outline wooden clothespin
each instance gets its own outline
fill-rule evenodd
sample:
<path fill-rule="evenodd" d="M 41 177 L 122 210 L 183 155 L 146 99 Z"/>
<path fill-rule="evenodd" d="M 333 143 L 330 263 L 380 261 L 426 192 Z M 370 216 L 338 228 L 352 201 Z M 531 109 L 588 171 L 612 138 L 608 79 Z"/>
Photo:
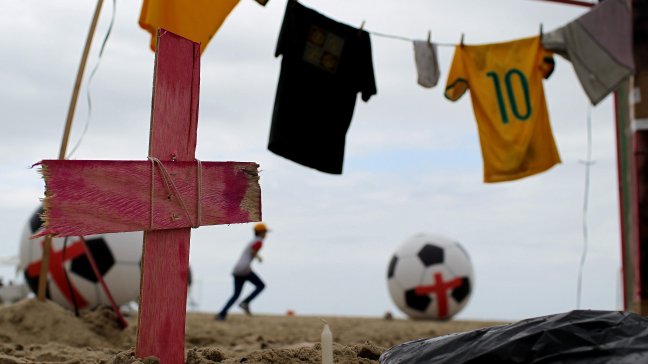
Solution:
<path fill-rule="evenodd" d="M 462 33 L 461 36 L 460 42 L 460 46 L 463 47 L 464 45 L 464 33 Z"/>
<path fill-rule="evenodd" d="M 365 25 L 365 21 L 364 19 L 361 23 L 361 24 L 358 31 L 358 35 L 361 35 L 364 27 Z"/>
<path fill-rule="evenodd" d="M 431 30 L 428 30 L 428 34 L 427 39 L 428 44 L 431 44 Z"/>

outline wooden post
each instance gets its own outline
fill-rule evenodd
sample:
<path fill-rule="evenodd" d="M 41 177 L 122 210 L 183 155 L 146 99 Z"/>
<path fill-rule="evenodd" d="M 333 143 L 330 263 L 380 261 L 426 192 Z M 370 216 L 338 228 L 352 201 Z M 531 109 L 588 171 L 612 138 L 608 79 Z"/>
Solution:
<path fill-rule="evenodd" d="M 638 244 L 636 204 L 636 179 L 634 166 L 633 133 L 631 126 L 629 95 L 632 83 L 628 80 L 622 83 L 615 93 L 616 136 L 617 142 L 617 162 L 619 207 L 620 217 L 621 252 L 623 296 L 623 310 L 640 313 L 639 267 Z"/>
<path fill-rule="evenodd" d="M 79 236 L 111 232 L 145 230 L 142 259 L 142 271 L 136 352 L 137 357 L 157 356 L 163 364 L 184 363 L 184 343 L 190 228 L 211 224 L 227 224 L 261 220 L 260 191 L 258 183 L 258 164 L 249 162 L 199 162 L 194 159 L 198 117 L 200 48 L 198 44 L 164 30 L 158 30 L 149 149 L 149 161 L 78 161 L 46 160 L 41 162 L 46 188 L 44 204 L 45 230 L 39 235 L 50 234 L 54 236 Z"/>
<path fill-rule="evenodd" d="M 634 196 L 636 224 L 635 229 L 637 236 L 633 242 L 635 257 L 638 261 L 638 267 L 635 285 L 638 289 L 641 302 L 639 314 L 648 316 L 648 182 L 648 23 L 648 2 L 641 0 L 634 0 L 632 4 L 633 8 L 633 45 L 635 65 L 636 70 L 630 99 L 632 103 L 631 112 L 634 150 L 634 176 L 636 180 Z"/>
<path fill-rule="evenodd" d="M 65 156 L 75 110 L 81 83 L 83 76 L 89 52 L 102 6 L 104 0 L 98 0 L 82 56 L 80 65 L 77 74 L 75 85 L 70 103 L 62 140 L 59 153 L 59 159 L 65 159 Z M 47 236 L 42 247 L 43 251 L 41 261 L 42 262 L 39 276 L 37 296 L 40 301 L 44 301 L 46 297 L 47 277 L 49 266 L 49 257 L 51 249 L 52 238 Z"/>
<path fill-rule="evenodd" d="M 39 301 L 45 301 L 46 297 L 47 283 L 47 276 L 49 269 L 49 264 L 51 249 L 51 245 L 52 239 L 49 235 L 45 237 L 44 242 L 42 246 L 42 253 L 38 284 L 37 297 Z"/>
<path fill-rule="evenodd" d="M 65 159 L 68 141 L 72 123 L 74 117 L 76 104 L 77 102 L 81 84 L 83 77 L 89 52 L 95 32 L 102 6 L 104 0 L 98 0 L 87 37 L 80 64 L 77 74 L 75 84 L 70 102 L 62 141 L 59 154 L 59 159 Z"/>

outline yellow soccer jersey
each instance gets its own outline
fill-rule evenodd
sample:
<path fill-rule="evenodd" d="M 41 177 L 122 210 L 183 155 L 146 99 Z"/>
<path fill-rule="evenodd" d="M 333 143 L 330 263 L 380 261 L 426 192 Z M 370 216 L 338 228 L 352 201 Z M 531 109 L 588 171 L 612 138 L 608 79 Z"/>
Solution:
<path fill-rule="evenodd" d="M 544 49 L 541 44 L 540 37 L 533 37 L 509 42 L 476 46 L 460 45 L 456 47 L 453 62 L 449 73 L 445 94 L 446 98 L 455 101 L 461 97 L 469 87 L 475 117 L 478 127 L 484 165 L 484 182 L 508 181 L 521 178 L 544 171 L 561 161 L 552 135 L 542 82 L 542 77 L 547 78 L 553 70 L 553 53 Z"/>

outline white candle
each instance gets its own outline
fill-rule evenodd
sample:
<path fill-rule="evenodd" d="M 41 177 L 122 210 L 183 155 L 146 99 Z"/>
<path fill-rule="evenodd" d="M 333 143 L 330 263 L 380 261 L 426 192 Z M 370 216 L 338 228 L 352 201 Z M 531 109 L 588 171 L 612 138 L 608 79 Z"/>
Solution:
<path fill-rule="evenodd" d="M 333 364 L 333 355 L 332 338 L 332 334 L 328 325 L 324 320 L 324 327 L 321 336 L 322 360 L 322 364 Z"/>

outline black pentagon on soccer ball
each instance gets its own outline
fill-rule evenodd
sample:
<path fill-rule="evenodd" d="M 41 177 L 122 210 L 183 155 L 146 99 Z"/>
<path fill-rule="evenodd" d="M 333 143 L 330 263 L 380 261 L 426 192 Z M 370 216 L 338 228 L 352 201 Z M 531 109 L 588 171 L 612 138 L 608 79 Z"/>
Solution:
<path fill-rule="evenodd" d="M 432 265 L 437 264 L 443 263 L 444 259 L 444 251 L 442 248 L 429 244 L 425 244 L 421 249 L 417 255 L 425 266 L 427 267 Z"/>
<path fill-rule="evenodd" d="M 416 288 L 405 291 L 405 298 L 407 306 L 411 308 L 422 312 L 426 310 L 432 301 L 432 298 L 426 295 L 420 295 L 416 294 Z"/>
<path fill-rule="evenodd" d="M 42 205 L 34 212 L 30 219 L 30 224 L 31 234 L 35 233 L 42 227 L 43 223 L 43 222 L 40 216 L 43 212 L 44 211 Z"/>
<path fill-rule="evenodd" d="M 27 283 L 33 293 L 38 293 L 39 279 L 39 274 L 37 274 L 33 276 L 29 276 L 28 271 L 26 268 L 24 271 L 24 276 Z M 46 292 L 45 294 L 46 298 L 50 299 L 51 297 L 49 287 L 49 281 L 46 285 Z"/>
<path fill-rule="evenodd" d="M 395 254 L 391 259 L 389 264 L 388 269 L 387 275 L 388 279 L 393 277 L 397 262 L 398 262 L 398 258 Z"/>
<path fill-rule="evenodd" d="M 102 276 L 115 264 L 115 260 L 106 242 L 102 237 L 87 239 L 86 244 L 95 262 L 101 276 Z M 70 270 L 76 274 L 92 282 L 97 283 L 98 279 L 96 276 L 88 259 L 84 254 L 72 261 Z"/>
<path fill-rule="evenodd" d="M 470 281 L 468 277 L 462 277 L 462 282 L 460 286 L 456 288 L 452 291 L 451 296 L 458 302 L 462 302 L 470 293 L 471 288 L 470 283 Z"/>

